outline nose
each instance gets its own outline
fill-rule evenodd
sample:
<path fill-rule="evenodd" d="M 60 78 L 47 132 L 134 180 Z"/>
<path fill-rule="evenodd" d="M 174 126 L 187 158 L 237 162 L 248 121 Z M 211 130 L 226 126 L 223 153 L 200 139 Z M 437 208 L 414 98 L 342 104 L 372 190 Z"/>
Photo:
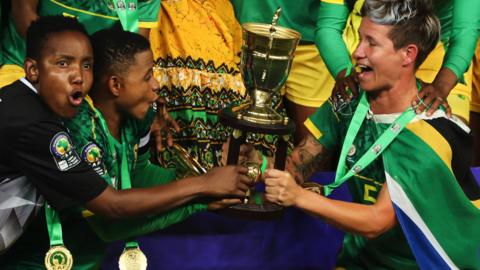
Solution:
<path fill-rule="evenodd" d="M 352 55 L 355 60 L 362 59 L 360 58 L 365 58 L 364 42 L 361 41 L 358 45 L 356 49 L 355 50 Z"/>
<path fill-rule="evenodd" d="M 84 76 L 85 76 L 84 72 L 80 66 L 74 66 L 73 68 L 72 66 L 71 79 L 72 84 L 77 85 L 82 85 L 84 82 Z"/>

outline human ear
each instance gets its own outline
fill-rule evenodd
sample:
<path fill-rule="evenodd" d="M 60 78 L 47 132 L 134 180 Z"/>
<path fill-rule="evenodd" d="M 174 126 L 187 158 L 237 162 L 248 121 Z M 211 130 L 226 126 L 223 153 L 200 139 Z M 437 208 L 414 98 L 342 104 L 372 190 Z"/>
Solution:
<path fill-rule="evenodd" d="M 38 83 L 39 75 L 38 66 L 37 61 L 31 58 L 26 58 L 24 64 L 24 69 L 26 76 L 27 80 L 34 84 Z"/>
<path fill-rule="evenodd" d="M 404 49 L 404 56 L 403 63 L 404 65 L 415 64 L 415 63 L 417 60 L 419 50 L 417 45 L 412 44 L 408 44 Z"/>
<path fill-rule="evenodd" d="M 108 86 L 111 93 L 113 95 L 117 98 L 120 94 L 122 83 L 120 78 L 116 76 L 110 76 L 108 79 Z"/>

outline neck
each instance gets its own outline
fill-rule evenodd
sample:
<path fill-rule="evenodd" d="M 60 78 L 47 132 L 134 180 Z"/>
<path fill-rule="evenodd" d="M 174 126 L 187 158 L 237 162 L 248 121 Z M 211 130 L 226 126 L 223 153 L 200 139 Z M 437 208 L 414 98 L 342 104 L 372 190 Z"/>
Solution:
<path fill-rule="evenodd" d="M 110 133 L 113 137 L 119 141 L 121 141 L 121 135 L 120 130 L 123 119 L 120 112 L 118 111 L 112 98 L 101 94 L 105 92 L 105 91 L 95 89 L 91 89 L 94 90 L 90 95 L 95 107 L 101 112 L 106 123 Z"/>
<path fill-rule="evenodd" d="M 402 80 L 397 83 L 388 89 L 368 93 L 369 100 L 370 106 L 371 111 L 375 114 L 386 114 L 397 113 L 405 111 L 411 104 L 418 92 L 416 82 L 416 78 L 412 77 L 411 79 L 407 80 Z"/>

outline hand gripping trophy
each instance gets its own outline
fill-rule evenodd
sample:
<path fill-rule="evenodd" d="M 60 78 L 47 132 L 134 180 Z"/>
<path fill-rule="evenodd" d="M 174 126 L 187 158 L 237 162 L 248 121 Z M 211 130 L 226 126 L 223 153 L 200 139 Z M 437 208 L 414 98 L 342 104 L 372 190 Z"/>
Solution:
<path fill-rule="evenodd" d="M 276 147 L 275 168 L 284 169 L 288 141 L 295 128 L 295 124 L 287 117 L 281 115 L 273 109 L 271 103 L 273 95 L 279 92 L 286 81 L 290 70 L 295 50 L 301 36 L 297 31 L 276 25 L 280 14 L 281 9 L 277 8 L 271 24 L 249 23 L 242 25 L 243 37 L 243 42 L 241 54 L 241 70 L 245 86 L 251 98 L 251 102 L 232 108 L 227 108 L 219 112 L 220 121 L 225 125 L 233 127 L 233 132 L 230 139 L 227 164 L 236 164 L 238 160 L 240 145 L 245 142 L 247 132 L 279 135 Z M 249 193 L 243 204 L 236 205 L 229 208 L 234 210 L 260 213 L 277 212 L 281 210 L 280 206 L 263 201 L 262 196 L 255 196 L 255 200 L 249 200 Z M 247 164 L 252 179 L 258 178 L 254 174 L 258 175 L 259 169 Z"/>

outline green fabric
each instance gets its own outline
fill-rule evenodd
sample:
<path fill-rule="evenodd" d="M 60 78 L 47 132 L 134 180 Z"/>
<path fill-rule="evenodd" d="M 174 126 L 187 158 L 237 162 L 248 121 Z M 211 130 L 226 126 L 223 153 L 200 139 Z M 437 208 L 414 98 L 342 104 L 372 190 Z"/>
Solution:
<path fill-rule="evenodd" d="M 339 257 L 338 266 L 348 266 L 347 269 L 354 269 L 362 267 L 368 269 L 417 269 L 415 261 L 401 228 L 397 225 L 387 232 L 372 240 L 358 235 L 347 233 L 345 237 L 342 252 Z M 319 142 L 328 149 L 337 149 L 342 145 L 345 138 L 346 132 L 359 100 L 354 100 L 335 113 L 330 102 L 325 102 L 309 119 L 323 135 L 319 138 Z M 385 181 L 384 167 L 381 159 L 377 159 L 355 176 L 348 180 L 348 186 L 354 202 L 370 205 L 374 203 Z M 377 124 L 370 119 L 365 119 L 354 142 L 356 150 L 353 155 L 348 155 L 346 159 L 346 166 L 350 169 L 390 124 Z"/>
<path fill-rule="evenodd" d="M 384 154 L 385 170 L 402 189 L 427 227 L 454 264 L 460 269 L 480 269 L 480 210 L 471 203 L 465 195 L 452 172 L 445 163 L 427 143 L 424 138 L 420 138 L 417 134 L 407 129 L 402 135 Z M 392 194 L 391 182 L 389 182 L 389 190 Z M 454 155 L 451 160 L 456 160 Z"/>
<path fill-rule="evenodd" d="M 85 100 L 81 105 L 76 116 L 65 123 L 70 133 L 75 148 L 79 155 L 97 171 L 107 182 L 117 186 L 120 180 L 120 170 L 118 162 L 119 156 L 115 158 L 115 153 L 110 152 L 108 145 L 108 134 L 104 134 L 99 126 L 100 120 L 93 109 Z M 172 210 L 168 212 L 148 217 L 120 220 L 106 219 L 95 215 L 85 219 L 97 236 L 89 241 L 95 242 L 102 246 L 104 241 L 111 241 L 133 237 L 159 230 L 184 219 L 196 212 L 207 209 L 205 204 L 189 204 Z M 132 180 L 132 187 L 146 187 L 170 182 L 174 180 L 174 172 L 168 169 L 164 169 L 154 165 L 149 162 L 150 155 L 148 151 L 142 155 L 138 156 L 138 141 L 148 132 L 154 117 L 154 111 L 150 110 L 145 119 L 141 121 L 129 118 L 125 122 L 123 129 L 128 147 L 127 152 L 128 166 Z M 93 141 L 100 150 L 99 152 L 86 151 L 91 147 Z M 73 238 L 70 246 L 74 246 L 85 239 L 77 239 Z M 83 226 L 82 230 L 92 231 L 82 222 L 74 226 Z M 120 142 L 116 142 L 116 152 L 121 154 Z M 89 253 L 87 248 L 84 252 L 85 257 Z"/>
<path fill-rule="evenodd" d="M 64 244 L 73 255 L 74 261 L 73 270 L 99 269 L 107 247 L 103 241 L 99 241 L 98 236 L 89 227 L 84 219 L 78 215 L 78 211 L 71 211 L 62 211 L 61 215 Z M 38 214 L 38 218 L 33 219 L 25 232 L 8 253 L 8 256 L 3 256 L 0 262 L 0 269 L 5 270 L 16 270 L 45 269 L 44 262 L 44 257 L 49 248 L 49 242 L 44 210 L 43 208 Z"/>
<path fill-rule="evenodd" d="M 433 9 L 435 14 L 439 18 L 441 26 L 441 40 L 446 48 L 446 54 L 444 58 L 443 66 L 452 70 L 460 81 L 463 81 L 463 73 L 468 69 L 477 43 L 478 35 L 480 28 L 480 0 L 437 0 L 433 2 Z M 346 13 L 351 11 L 351 4 L 333 4 L 321 2 L 319 14 L 319 21 L 317 28 L 321 35 L 318 35 L 317 46 L 332 76 L 336 77 L 339 72 L 347 67 L 351 61 L 349 52 L 342 42 L 342 35 L 344 26 L 348 16 Z"/>
<path fill-rule="evenodd" d="M 349 8 L 347 4 L 341 5 L 322 2 L 320 6 L 318 19 L 316 24 L 317 30 L 317 34 L 315 42 L 322 58 L 326 64 L 327 68 L 335 79 L 339 72 L 351 65 L 351 61 L 349 52 L 342 37 L 342 34 L 346 24 L 347 19 L 351 10 Z"/>
<path fill-rule="evenodd" d="M 289 0 L 264 0 L 260 1 L 256 0 L 232 0 L 231 2 L 234 7 L 236 17 L 241 24 L 251 22 L 271 24 L 274 13 L 278 7 L 283 8 L 278 21 L 278 25 L 284 27 L 291 28 L 301 33 L 303 39 L 301 40 L 313 42 L 316 40 L 316 19 L 319 13 L 320 0 L 299 0 L 295 1 Z"/>
<path fill-rule="evenodd" d="M 464 130 L 454 129 L 452 120 L 448 120 L 446 116 L 429 120 L 424 120 L 418 115 L 396 138 L 377 160 L 347 182 L 354 202 L 370 205 L 374 203 L 384 183 L 388 181 L 389 192 L 399 225 L 374 239 L 369 240 L 361 236 L 346 233 L 343 250 L 339 257 L 338 265 L 351 269 L 417 269 L 418 265 L 411 249 L 417 245 L 418 239 L 408 220 L 412 220 L 417 224 L 425 224 L 428 231 L 457 267 L 461 269 L 478 269 L 480 264 L 478 257 L 480 238 L 480 212 L 469 200 L 461 188 L 449 167 L 455 167 L 460 176 L 464 169 L 468 171 L 468 164 L 452 162 L 467 162 L 459 156 L 462 152 L 446 152 L 437 149 L 438 153 L 431 147 L 438 147 L 442 144 L 466 139 L 468 134 Z M 320 133 L 319 142 L 329 149 L 337 148 L 344 143 L 346 132 L 358 103 L 357 98 L 349 103 L 333 103 L 327 102 L 313 115 L 309 119 Z M 380 135 L 385 131 L 399 114 L 367 117 L 354 141 L 355 151 L 349 151 L 346 161 L 347 168 L 351 168 Z M 404 208 L 418 213 L 418 218 L 410 214 L 406 221 Z M 399 199 L 404 197 L 400 194 L 406 194 L 408 201 Z M 440 154 L 446 155 L 447 161 L 441 159 Z M 405 237 L 411 235 L 410 240 Z M 417 249 L 418 253 L 424 252 Z M 398 188 L 402 189 L 403 193 Z"/>
<path fill-rule="evenodd" d="M 115 10 L 111 1 L 105 0 L 44 0 L 39 1 L 38 12 L 39 16 L 52 15 L 76 16 L 80 22 L 84 24 L 87 31 L 90 34 L 100 30 L 112 27 L 115 23 L 119 21 Z M 19 66 L 23 66 L 23 62 L 26 52 L 25 41 L 17 32 L 12 18 L 10 17 L 6 31 L 2 35 L 2 45 L 5 49 L 3 51 L 3 60 L 2 64 L 14 64 Z M 140 0 L 138 4 L 139 14 L 139 19 L 140 23 L 145 22 L 157 22 L 160 5 L 160 0 Z"/>
<path fill-rule="evenodd" d="M 446 54 L 443 63 L 443 67 L 447 67 L 455 73 L 457 77 L 463 81 L 463 73 L 467 71 L 476 48 L 478 36 L 480 29 L 480 0 L 435 0 L 433 4 L 434 11 L 441 23 L 441 40 L 446 46 Z"/>

